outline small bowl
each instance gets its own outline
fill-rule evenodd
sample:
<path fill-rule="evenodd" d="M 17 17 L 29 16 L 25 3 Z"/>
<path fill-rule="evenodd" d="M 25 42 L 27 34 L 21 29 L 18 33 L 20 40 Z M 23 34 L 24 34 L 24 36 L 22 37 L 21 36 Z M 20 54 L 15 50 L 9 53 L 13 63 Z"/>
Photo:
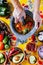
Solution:
<path fill-rule="evenodd" d="M 11 40 L 12 42 L 11 37 L 11 35 L 12 33 L 9 26 L 6 24 L 8 23 L 6 23 L 2 20 L 0 20 L 0 34 L 4 35 L 3 36 L 3 39 L 0 41 L 3 42 L 4 48 L 0 50 L 7 50 L 9 49 L 11 45 Z M 3 41 L 5 37 L 6 36 L 10 37 L 8 39 L 10 40 L 6 41 L 10 43 L 6 43 L 10 46 L 9 47 L 8 49 L 5 48 L 5 43 Z M 13 35 L 12 34 L 12 36 L 13 36 Z"/>
<path fill-rule="evenodd" d="M 2 30 L 4 25 L 5 27 L 6 25 L 7 31 L 10 35 L 11 33 L 11 32 L 10 28 L 6 22 L 2 20 L 0 20 L 0 26 L 2 23 Z M 4 31 L 6 30 L 5 28 Z"/>
<path fill-rule="evenodd" d="M 43 45 L 41 45 L 38 49 L 38 53 L 39 57 L 43 60 Z"/>
<path fill-rule="evenodd" d="M 14 29 L 13 24 L 14 20 L 15 20 L 13 16 L 12 15 L 11 20 L 10 27 L 12 32 L 14 33 L 17 38 L 18 39 L 22 42 L 25 42 L 27 38 L 31 36 L 31 35 L 35 33 L 36 30 L 35 23 L 34 26 L 30 32 L 24 35 L 20 34 Z M 30 10 L 25 10 L 26 14 L 32 18 L 33 20 L 33 16 L 32 12 L 28 11 Z"/>
<path fill-rule="evenodd" d="M 37 64 L 37 57 L 35 55 L 31 55 L 28 57 L 28 60 L 29 64 L 33 64 L 31 65 L 36 64 Z M 30 56 L 36 57 L 34 58 L 36 59 L 35 63 L 31 63 L 30 60 Z"/>
<path fill-rule="evenodd" d="M 13 48 L 12 50 L 11 49 L 9 53 L 12 51 L 13 51 L 12 54 L 8 54 L 8 58 L 11 65 L 14 65 L 14 64 L 19 64 L 19 63 L 22 63 L 24 60 L 25 59 L 25 53 L 19 48 L 18 47 Z M 10 59 L 13 55 L 17 55 L 17 54 L 23 53 L 24 54 L 24 57 L 22 58 L 22 60 L 17 63 L 15 63 Z M 19 50 L 19 53 L 16 53 L 16 52 L 14 53 L 14 49 L 16 49 L 17 52 Z M 10 57 L 9 55 L 11 55 Z M 16 53 L 16 54 L 15 53 Z"/>
<path fill-rule="evenodd" d="M 7 62 L 7 56 L 5 52 L 2 53 L 5 56 L 5 60 L 4 63 L 0 64 L 0 65 L 6 65 L 6 62 Z M 1 52 L 0 52 L 1 53 Z"/>
<path fill-rule="evenodd" d="M 36 34 L 36 40 L 38 40 L 38 41 L 43 43 L 43 40 L 39 40 L 38 37 L 40 34 L 38 33 L 43 32 L 43 24 L 37 31 L 35 34 Z M 41 35 L 42 35 L 42 34 L 41 33 Z"/>

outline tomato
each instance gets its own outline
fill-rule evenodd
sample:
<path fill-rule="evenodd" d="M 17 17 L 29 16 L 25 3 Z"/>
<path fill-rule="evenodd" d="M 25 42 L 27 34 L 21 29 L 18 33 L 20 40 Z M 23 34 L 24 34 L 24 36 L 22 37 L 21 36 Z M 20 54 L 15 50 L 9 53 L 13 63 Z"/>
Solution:
<path fill-rule="evenodd" d="M 3 42 L 0 42 L 0 50 L 3 50 L 4 49 L 4 45 Z"/>
<path fill-rule="evenodd" d="M 43 15 L 39 15 L 41 16 L 42 19 L 43 17 Z"/>
<path fill-rule="evenodd" d="M 3 35 L 1 33 L 0 35 L 0 41 L 4 40 L 3 39 Z"/>
<path fill-rule="evenodd" d="M 11 38 L 14 40 L 16 40 L 16 37 L 14 36 Z"/>

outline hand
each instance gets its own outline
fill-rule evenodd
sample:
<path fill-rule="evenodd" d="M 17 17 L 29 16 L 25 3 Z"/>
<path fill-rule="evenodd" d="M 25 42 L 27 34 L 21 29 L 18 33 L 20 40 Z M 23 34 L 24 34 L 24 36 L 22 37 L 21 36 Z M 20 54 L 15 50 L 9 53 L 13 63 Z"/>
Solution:
<path fill-rule="evenodd" d="M 26 16 L 25 12 L 22 7 L 18 7 L 20 6 L 14 8 L 14 10 L 13 15 L 15 19 L 15 23 L 19 22 L 17 21 L 19 20 L 20 21 L 23 16 L 24 16 L 24 20 L 26 17 Z"/>
<path fill-rule="evenodd" d="M 33 18 L 35 22 L 36 29 L 40 27 L 42 23 L 41 16 L 40 18 L 40 13 L 38 12 L 34 12 L 33 14 Z"/>

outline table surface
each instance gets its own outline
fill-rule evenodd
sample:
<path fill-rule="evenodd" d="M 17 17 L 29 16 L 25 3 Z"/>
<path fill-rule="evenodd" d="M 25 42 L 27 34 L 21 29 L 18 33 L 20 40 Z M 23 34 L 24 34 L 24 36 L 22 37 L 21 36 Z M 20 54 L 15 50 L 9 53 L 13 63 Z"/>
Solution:
<path fill-rule="evenodd" d="M 0 17 L 0 20 L 2 20 L 10 26 L 10 19 L 6 19 L 5 17 Z M 25 48 L 27 43 L 31 41 L 31 40 L 28 39 L 28 42 L 23 44 L 18 45 L 18 47 L 20 47 L 23 51 Z M 23 4 L 27 5 L 28 0 L 20 0 L 20 3 Z M 43 5 L 42 4 L 43 0 L 41 0 L 40 11 L 42 11 L 41 14 L 43 14 Z M 25 60 L 22 64 L 23 65 L 32 65 L 30 64 L 29 63 L 29 62 Z M 38 41 L 36 44 L 39 46 L 40 46 L 41 42 Z M 38 57 L 37 53 L 33 53 L 34 56 L 35 54 L 37 58 Z M 43 29 L 43 26 L 41 26 L 40 30 Z M 33 4 L 34 1 L 35 0 L 31 0 Z M 10 0 L 7 1 L 10 2 Z M 35 65 L 37 64 L 32 64 Z M 30 38 L 31 38 L 31 37 L 30 36 Z M 12 65 L 13 65 L 13 64 L 12 63 Z"/>

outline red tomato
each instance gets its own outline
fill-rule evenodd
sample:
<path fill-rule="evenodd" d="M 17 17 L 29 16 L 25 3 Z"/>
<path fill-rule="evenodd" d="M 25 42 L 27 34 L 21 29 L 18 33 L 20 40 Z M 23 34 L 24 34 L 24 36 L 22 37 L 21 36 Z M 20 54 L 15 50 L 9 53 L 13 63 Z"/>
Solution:
<path fill-rule="evenodd" d="M 3 50 L 4 49 L 4 45 L 3 42 L 0 42 L 0 50 Z"/>
<path fill-rule="evenodd" d="M 39 15 L 41 16 L 42 19 L 43 17 L 43 15 Z"/>
<path fill-rule="evenodd" d="M 1 33 L 0 35 L 0 41 L 4 40 L 3 39 L 3 35 Z"/>
<path fill-rule="evenodd" d="M 16 40 L 16 37 L 14 36 L 11 38 L 14 40 Z"/>

